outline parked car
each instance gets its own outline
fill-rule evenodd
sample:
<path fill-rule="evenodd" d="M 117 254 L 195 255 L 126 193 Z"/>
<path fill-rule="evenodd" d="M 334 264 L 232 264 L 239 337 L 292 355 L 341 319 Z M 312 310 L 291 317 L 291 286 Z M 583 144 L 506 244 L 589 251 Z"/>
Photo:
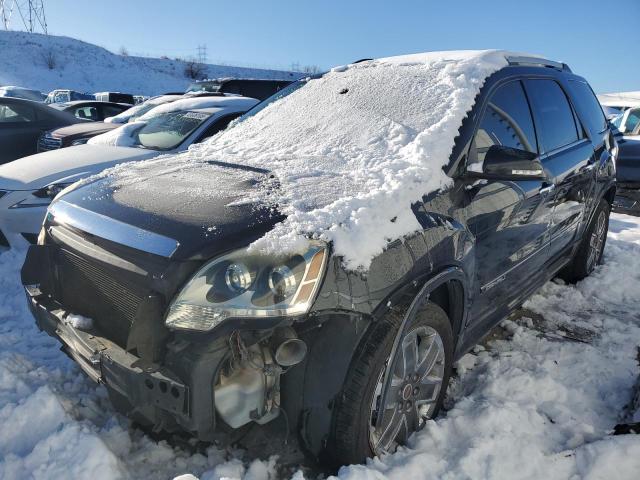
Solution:
<path fill-rule="evenodd" d="M 45 103 L 50 104 L 63 103 L 80 100 L 95 100 L 95 97 L 91 94 L 87 93 L 83 93 L 72 90 L 64 89 L 56 89 L 49 93 L 45 99 Z"/>
<path fill-rule="evenodd" d="M 612 122 L 618 130 L 616 135 L 619 151 L 616 167 L 617 193 L 613 206 L 614 211 L 635 215 L 640 215 L 640 107 L 627 109 L 621 117 Z"/>
<path fill-rule="evenodd" d="M 92 100 L 80 100 L 76 101 L 55 103 L 48 105 L 52 108 L 70 113 L 81 120 L 94 121 L 102 121 L 106 118 L 115 116 L 131 108 L 131 104 L 118 103 Z"/>
<path fill-rule="evenodd" d="M 39 102 L 43 102 L 47 96 L 41 92 L 37 90 L 29 89 L 21 87 L 13 86 L 4 86 L 0 88 L 0 97 L 22 98 L 23 99 Z"/>
<path fill-rule="evenodd" d="M 36 143 L 42 132 L 52 129 L 73 124 L 81 121 L 69 113 L 53 109 L 45 104 L 17 98 L 0 97 L 0 164 L 5 163 L 36 152 Z"/>
<path fill-rule="evenodd" d="M 53 198 L 65 187 L 81 179 L 120 163 L 148 159 L 166 153 L 176 153 L 187 149 L 190 145 L 203 141 L 224 128 L 233 120 L 258 103 L 255 99 L 233 96 L 182 100 L 171 105 L 160 106 L 149 112 L 136 123 L 124 125 L 104 135 L 113 135 L 101 140 L 97 136 L 90 140 L 103 143 L 76 146 L 69 148 L 45 152 L 23 158 L 0 167 L 0 246 L 8 247 L 13 244 L 20 244 L 25 240 L 34 243 L 40 229 L 47 207 Z"/>
<path fill-rule="evenodd" d="M 38 327 L 59 340 L 65 350 L 91 378 L 105 385 L 116 408 L 145 425 L 171 431 L 186 431 L 205 441 L 229 442 L 251 425 L 271 423 L 282 414 L 282 428 L 297 432 L 307 453 L 338 466 L 392 451 L 439 412 L 454 363 L 494 326 L 557 273 L 573 281 L 592 273 L 602 256 L 615 189 L 615 144 L 601 108 L 587 82 L 564 65 L 539 58 L 505 56 L 499 52 L 444 52 L 385 59 L 353 65 L 293 84 L 252 111 L 238 124 L 188 155 L 139 164 L 135 173 L 120 171 L 67 190 L 51 204 L 37 246 L 30 247 L 21 276 Z M 335 200 L 333 192 L 346 184 L 362 190 L 354 203 L 348 187 L 338 205 L 319 203 L 320 221 L 346 207 L 346 218 L 364 209 L 376 218 L 357 217 L 292 244 L 272 241 L 250 250 L 247 246 L 286 225 L 307 225 L 305 214 L 315 201 Z M 371 184 L 357 184 L 370 169 L 381 169 L 380 183 L 401 181 L 393 172 L 395 154 L 407 155 L 408 173 L 393 192 L 415 191 L 415 200 L 369 199 Z M 387 242 L 364 272 L 348 266 L 343 251 L 370 250 L 371 236 Z M 458 122 L 452 122 L 451 94 L 463 103 Z M 359 167 L 348 180 L 326 166 Z M 71 314 L 91 319 L 79 326 Z M 365 235 L 356 223 L 371 221 Z"/>
<path fill-rule="evenodd" d="M 39 137 L 37 147 L 37 152 L 43 152 L 73 146 L 85 144 L 91 138 L 117 128 L 121 125 L 118 124 L 101 122 L 98 121 L 94 122 L 83 122 L 68 126 L 59 128 L 45 132 Z"/>
<path fill-rule="evenodd" d="M 83 144 L 93 137 L 105 133 L 118 127 L 122 124 L 134 121 L 156 107 L 163 104 L 186 98 L 190 98 L 206 96 L 224 96 L 224 94 L 204 93 L 197 93 L 193 94 L 173 94 L 154 97 L 139 105 L 136 105 L 112 117 L 105 118 L 103 122 L 87 122 L 46 132 L 41 136 L 38 142 L 38 150 L 39 152 Z"/>
<path fill-rule="evenodd" d="M 198 81 L 190 84 L 185 93 L 209 92 L 212 93 L 232 93 L 261 100 L 265 99 L 276 93 L 291 83 L 293 79 L 289 81 L 285 80 L 240 79 L 234 78 L 222 78 L 218 79 L 213 79 Z"/>
<path fill-rule="evenodd" d="M 38 152 L 42 152 L 76 145 L 85 144 L 89 139 L 117 128 L 122 124 L 135 120 L 159 105 L 180 99 L 186 96 L 179 93 L 179 95 L 168 95 L 155 97 L 142 104 L 133 106 L 122 111 L 114 116 L 108 116 L 104 118 L 104 122 L 97 121 L 93 122 L 83 122 L 69 127 L 65 127 L 46 132 L 38 139 Z M 112 113 L 103 109 L 98 109 L 104 115 Z"/>
<path fill-rule="evenodd" d="M 133 95 L 119 92 L 99 92 L 94 94 L 95 100 L 103 102 L 112 102 L 116 103 L 127 104 L 131 106 L 136 103 Z"/>

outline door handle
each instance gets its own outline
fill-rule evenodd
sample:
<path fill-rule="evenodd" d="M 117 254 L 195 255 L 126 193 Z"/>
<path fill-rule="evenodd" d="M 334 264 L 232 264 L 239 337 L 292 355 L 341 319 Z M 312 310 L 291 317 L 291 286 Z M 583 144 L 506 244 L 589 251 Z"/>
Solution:
<path fill-rule="evenodd" d="M 540 194 L 544 194 L 551 193 L 555 190 L 556 186 L 555 184 L 551 183 L 546 183 L 540 188 L 539 192 Z"/>

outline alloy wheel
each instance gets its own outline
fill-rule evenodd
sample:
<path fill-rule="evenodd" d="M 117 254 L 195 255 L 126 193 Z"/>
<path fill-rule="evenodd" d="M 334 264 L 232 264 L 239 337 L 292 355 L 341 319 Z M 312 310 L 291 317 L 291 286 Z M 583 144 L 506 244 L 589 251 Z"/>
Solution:
<path fill-rule="evenodd" d="M 587 271 L 591 272 L 600 260 L 606 235 L 606 216 L 604 211 L 600 211 L 595 225 L 589 240 L 589 251 L 587 261 Z"/>
<path fill-rule="evenodd" d="M 445 371 L 445 351 L 442 339 L 435 329 L 428 326 L 419 326 L 404 335 L 395 355 L 394 370 L 388 379 L 389 385 L 385 405 L 381 404 L 385 389 L 384 380 L 385 366 L 380 373 L 370 407 L 369 440 L 371 448 L 375 455 L 393 452 L 399 444 L 404 444 L 413 432 L 422 428 L 427 419 L 431 418 L 435 409 L 441 389 Z"/>

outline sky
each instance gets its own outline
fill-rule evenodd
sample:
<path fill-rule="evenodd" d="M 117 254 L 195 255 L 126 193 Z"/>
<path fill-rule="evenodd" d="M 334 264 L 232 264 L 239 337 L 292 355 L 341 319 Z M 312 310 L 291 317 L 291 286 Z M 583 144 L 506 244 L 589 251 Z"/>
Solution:
<path fill-rule="evenodd" d="M 44 1 L 50 34 L 70 36 L 99 45 L 117 53 L 123 47 L 131 54 L 178 57 L 198 57 L 198 45 L 206 45 L 208 63 L 289 69 L 294 65 L 327 68 L 361 59 L 435 50 L 495 48 L 541 54 L 548 58 L 568 63 L 574 72 L 586 77 L 597 92 L 640 90 L 640 61 L 638 57 L 637 29 L 640 22 L 640 0 L 605 3 L 593 0 L 545 0 L 531 1 L 505 0 L 341 1 L 239 0 L 235 1 L 193 0 L 182 2 L 163 0 L 115 0 L 96 2 L 73 0 Z"/>

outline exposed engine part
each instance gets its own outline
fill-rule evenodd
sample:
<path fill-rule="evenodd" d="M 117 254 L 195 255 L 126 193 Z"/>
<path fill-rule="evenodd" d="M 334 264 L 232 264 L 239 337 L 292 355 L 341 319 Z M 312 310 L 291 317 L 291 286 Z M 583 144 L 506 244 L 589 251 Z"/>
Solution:
<path fill-rule="evenodd" d="M 290 327 L 279 328 L 269 339 L 247 347 L 238 332 L 234 332 L 229 339 L 231 354 L 227 367 L 223 369 L 214 390 L 216 410 L 223 420 L 232 428 L 238 428 L 252 421 L 263 425 L 278 417 L 280 410 L 280 377 L 288 368 L 301 362 L 307 354 L 307 346 Z"/>

